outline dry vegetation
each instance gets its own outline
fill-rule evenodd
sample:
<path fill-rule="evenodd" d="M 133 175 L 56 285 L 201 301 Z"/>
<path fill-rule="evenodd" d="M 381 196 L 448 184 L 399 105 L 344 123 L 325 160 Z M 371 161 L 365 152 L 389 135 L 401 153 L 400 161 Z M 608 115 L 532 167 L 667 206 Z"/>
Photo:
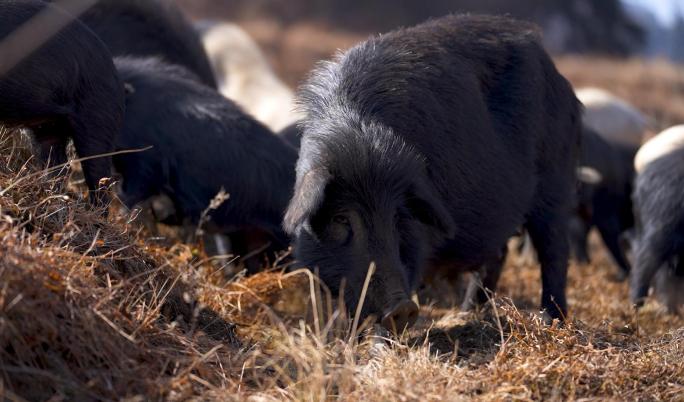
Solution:
<path fill-rule="evenodd" d="M 30 155 L 16 133 L 1 132 L 0 141 L 0 400 L 283 400 L 318 400 L 337 398 L 345 400 L 555 400 L 575 399 L 650 400 L 684 400 L 684 318 L 668 315 L 654 302 L 637 314 L 627 303 L 627 284 L 612 281 L 614 269 L 601 247 L 594 245 L 592 266 L 571 266 L 568 293 L 572 316 L 564 327 L 543 327 L 535 314 L 540 292 L 538 267 L 509 261 L 493 306 L 475 314 L 461 315 L 456 307 L 458 283 L 429 286 L 421 292 L 421 317 L 416 328 L 398 338 L 375 337 L 372 327 L 337 314 L 312 277 L 304 272 L 284 274 L 277 268 L 249 278 L 229 277 L 196 246 L 148 237 L 116 215 L 106 219 L 87 208 L 79 191 L 60 179 L 46 176 L 29 163 Z M 600 84 L 628 98 L 656 119 L 659 126 L 684 121 L 684 79 L 680 68 L 661 63 L 625 62 L 563 58 L 559 66 L 576 84 Z M 353 34 L 322 34 L 315 25 L 303 25 L 285 35 L 278 26 L 256 21 L 249 27 L 290 82 L 298 82 L 315 61 L 359 39 Z M 311 45 L 312 34 L 321 40 Z"/>
<path fill-rule="evenodd" d="M 654 302 L 637 315 L 628 305 L 626 284 L 611 281 L 613 268 L 600 249 L 593 250 L 597 261 L 590 267 L 571 266 L 569 293 L 572 317 L 564 327 L 544 327 L 534 313 L 539 293 L 538 267 L 509 262 L 493 307 L 472 315 L 460 315 L 455 305 L 458 286 L 441 284 L 421 291 L 422 313 L 417 327 L 395 339 L 376 336 L 371 325 L 359 324 L 337 314 L 312 277 L 302 272 L 284 274 L 276 269 L 248 278 L 228 278 L 195 247 L 147 237 L 118 217 L 103 218 L 85 205 L 80 194 L 61 179 L 49 177 L 26 161 L 31 159 L 19 135 L 3 132 L 0 141 L 0 394 L 5 400 L 214 400 L 245 399 L 262 400 L 339 398 L 345 400 L 523 400 L 596 398 L 658 400 L 681 399 L 684 394 L 684 319 L 664 313 Z"/>

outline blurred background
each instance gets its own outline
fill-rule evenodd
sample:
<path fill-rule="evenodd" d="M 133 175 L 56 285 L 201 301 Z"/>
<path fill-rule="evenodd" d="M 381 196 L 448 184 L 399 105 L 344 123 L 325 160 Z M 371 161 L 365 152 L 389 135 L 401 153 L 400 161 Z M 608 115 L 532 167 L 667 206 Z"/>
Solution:
<path fill-rule="evenodd" d="M 651 56 L 664 55 L 680 60 L 684 59 L 684 43 L 674 39 L 684 28 L 680 0 L 440 0 L 233 0 L 229 1 L 209 0 L 181 0 L 184 6 L 197 17 L 244 19 L 270 18 L 288 26 L 306 21 L 312 21 L 355 32 L 370 32 L 387 30 L 397 26 L 415 24 L 427 18 L 454 12 L 489 13 L 504 13 L 536 22 L 545 30 L 548 49 L 556 53 L 575 52 L 594 52 L 616 55 L 643 53 Z"/>
<path fill-rule="evenodd" d="M 296 88 L 317 61 L 328 58 L 339 49 L 345 49 L 371 34 L 417 23 L 431 17 L 453 12 L 510 14 L 518 18 L 534 21 L 543 29 L 546 48 L 556 57 L 560 70 L 577 86 L 593 85 L 603 87 L 628 100 L 654 119 L 656 129 L 684 122 L 684 71 L 678 63 L 684 62 L 684 0 L 379 0 L 176 0 L 194 20 L 226 20 L 239 24 L 257 41 L 277 74 L 290 86 Z"/>

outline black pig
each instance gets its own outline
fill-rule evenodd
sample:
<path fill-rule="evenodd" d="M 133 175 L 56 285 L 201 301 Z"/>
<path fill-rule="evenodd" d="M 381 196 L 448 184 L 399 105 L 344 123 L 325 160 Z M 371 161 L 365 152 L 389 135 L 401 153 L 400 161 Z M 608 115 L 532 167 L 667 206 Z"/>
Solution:
<path fill-rule="evenodd" d="M 284 220 L 284 228 L 296 238 L 295 253 L 300 262 L 313 269 L 317 267 L 324 282 L 336 293 L 345 278 L 345 302 L 355 310 L 371 262 L 377 267 L 363 305 L 363 314 L 379 317 L 387 328 L 400 328 L 413 323 L 418 309 L 409 299 L 427 261 L 448 261 L 454 269 L 475 270 L 492 273 L 483 279 L 485 287 L 494 289 L 503 257 L 501 249 L 522 224 L 529 231 L 542 265 L 542 308 L 553 318 L 562 318 L 566 312 L 565 294 L 568 252 L 567 222 L 575 186 L 576 161 L 581 127 L 580 106 L 568 82 L 557 71 L 542 46 L 535 26 L 502 17 L 452 15 L 369 39 L 316 70 L 300 94 L 306 114 L 295 191 Z"/>
<path fill-rule="evenodd" d="M 69 138 L 73 139 L 76 151 L 80 157 L 89 157 L 111 153 L 114 149 L 115 138 L 121 127 L 124 111 L 124 90 L 113 64 L 111 56 L 105 45 L 84 25 L 65 12 L 39 1 L 4 1 L 0 7 L 0 115 L 0 122 L 6 125 L 28 127 L 33 131 L 42 161 L 50 161 L 50 167 L 67 162 L 66 147 Z M 111 157 L 100 157 L 82 162 L 86 183 L 90 189 L 91 201 L 103 201 L 101 193 L 95 192 L 101 179 L 111 175 Z M 39 23 L 23 25 L 42 11 Z"/>
<path fill-rule="evenodd" d="M 300 122 L 296 122 L 287 126 L 278 132 L 278 136 L 284 140 L 289 144 L 296 149 L 299 149 L 301 144 L 302 130 Z"/>
<path fill-rule="evenodd" d="M 154 147 L 148 151 L 118 155 L 114 159 L 115 170 L 122 176 L 121 199 L 127 206 L 132 207 L 155 196 L 164 195 L 171 199 L 175 210 L 173 218 L 177 224 L 188 220 L 195 225 L 214 196 L 223 188 L 231 197 L 217 209 L 210 212 L 207 228 L 212 232 L 230 233 L 241 230 L 249 233 L 255 228 L 267 231 L 284 248 L 290 243 L 281 228 L 282 217 L 292 192 L 297 152 L 266 127 L 242 111 L 237 105 L 214 90 L 197 82 L 192 73 L 182 67 L 167 64 L 157 59 L 116 58 L 115 62 L 120 75 L 129 90 L 126 101 L 127 111 L 122 132 L 117 143 L 117 149 L 121 150 Z"/>
<path fill-rule="evenodd" d="M 135 56 L 144 57 L 151 56 L 161 58 L 167 62 L 183 66 L 190 70 L 205 84 L 216 89 L 217 85 L 212 68 L 198 34 L 173 0 L 99 0 L 96 4 L 80 16 L 81 20 L 96 33 L 109 48 L 113 56 Z"/>
<path fill-rule="evenodd" d="M 619 274 L 624 280 L 629 272 L 630 266 L 621 243 L 622 236 L 634 227 L 631 197 L 634 177 L 633 159 L 638 149 L 637 147 L 608 142 L 590 128 L 586 127 L 583 129 L 580 161 L 582 166 L 594 169 L 600 176 L 596 182 L 585 182 L 580 176 L 580 186 L 575 213 L 571 219 L 571 241 L 577 260 L 583 263 L 590 263 L 587 248 L 587 239 L 590 229 L 594 226 L 598 229 L 603 241 L 620 269 Z"/>
<path fill-rule="evenodd" d="M 631 301 L 639 307 L 643 304 L 653 280 L 656 274 L 662 274 L 663 278 L 671 277 L 668 282 L 680 284 L 678 288 L 670 289 L 672 294 L 665 298 L 680 298 L 684 290 L 681 285 L 684 274 L 684 149 L 679 149 L 654 160 L 645 166 L 636 178 L 633 198 L 636 221 L 635 236 L 633 243 L 635 259 L 630 286 Z"/>

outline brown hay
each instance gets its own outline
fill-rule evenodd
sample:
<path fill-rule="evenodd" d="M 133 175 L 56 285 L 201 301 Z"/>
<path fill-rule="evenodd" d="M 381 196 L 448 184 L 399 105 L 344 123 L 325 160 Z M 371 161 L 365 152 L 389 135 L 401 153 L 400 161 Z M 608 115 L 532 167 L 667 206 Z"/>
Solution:
<path fill-rule="evenodd" d="M 64 193 L 64 178 L 48 176 L 34 166 L 22 163 L 31 154 L 18 135 L 2 131 L 0 135 L 0 240 L 0 387 L 30 400 L 43 400 L 55 396 L 82 399 L 117 399 L 123 395 L 141 394 L 159 398 L 175 391 L 188 392 L 194 385 L 191 378 L 201 372 L 206 373 L 204 382 L 222 383 L 227 374 L 214 366 L 219 355 L 227 362 L 233 348 L 231 326 L 222 324 L 217 316 L 195 304 L 188 288 L 178 282 L 189 263 L 172 254 L 149 249 L 122 224 L 103 220 L 100 212 L 89 209 L 80 194 Z M 218 342 L 207 335 L 224 340 Z M 172 321 L 182 315 L 185 319 Z"/>
<path fill-rule="evenodd" d="M 81 188 L 64 182 L 64 178 L 46 176 L 30 161 L 30 152 L 16 134 L 1 133 L 0 144 L 0 400 L 118 400 L 128 398 L 142 400 L 319 400 L 333 398 L 344 400 L 558 400 L 574 399 L 645 400 L 683 400 L 684 391 L 684 318 L 668 314 L 654 301 L 637 314 L 627 303 L 627 284 L 611 281 L 615 269 L 600 247 L 593 250 L 594 263 L 589 266 L 571 266 L 568 295 L 572 316 L 564 326 L 544 327 L 535 312 L 539 302 L 539 267 L 508 262 L 494 305 L 473 314 L 461 315 L 456 307 L 459 285 L 440 281 L 439 286 L 421 293 L 421 317 L 416 327 L 396 339 L 376 338 L 367 324 L 361 337 L 353 337 L 351 319 L 331 312 L 335 305 L 324 297 L 312 278 L 303 273 L 282 275 L 278 270 L 247 277 L 226 278 L 222 269 L 209 261 L 195 245 L 154 241 L 116 216 L 105 219 L 87 207 Z M 229 321 L 237 324 L 239 345 Z M 320 311 L 312 309 L 314 299 Z"/>

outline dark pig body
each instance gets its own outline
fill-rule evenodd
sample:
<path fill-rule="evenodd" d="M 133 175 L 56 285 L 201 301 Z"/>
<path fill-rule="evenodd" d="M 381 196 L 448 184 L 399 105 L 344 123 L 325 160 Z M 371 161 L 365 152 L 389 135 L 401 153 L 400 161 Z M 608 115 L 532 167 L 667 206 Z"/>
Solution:
<path fill-rule="evenodd" d="M 81 16 L 81 20 L 97 34 L 108 47 L 113 56 L 158 57 L 169 63 L 180 65 L 190 70 L 206 85 L 216 88 L 217 85 L 212 68 L 198 34 L 173 0 L 100 0 Z"/>
<path fill-rule="evenodd" d="M 633 228 L 634 222 L 631 197 L 635 173 L 633 165 L 633 160 L 638 148 L 633 146 L 608 142 L 590 128 L 585 127 L 583 131 L 580 158 L 581 165 L 594 169 L 601 176 L 597 183 L 580 183 L 576 208 L 571 223 L 571 242 L 577 259 L 583 263 L 590 263 L 587 248 L 587 240 L 590 229 L 595 226 L 598 230 L 605 244 L 619 268 L 621 277 L 626 277 L 630 270 L 630 266 L 621 243 L 623 234 Z"/>
<path fill-rule="evenodd" d="M 0 9 L 0 41 L 3 47 L 0 62 L 0 120 L 4 125 L 28 127 L 32 130 L 43 162 L 49 160 L 51 167 L 67 162 L 66 147 L 69 138 L 73 139 L 77 155 L 83 158 L 111 153 L 114 149 L 115 138 L 121 127 L 124 111 L 124 90 L 113 64 L 111 56 L 105 45 L 84 25 L 56 7 L 37 1 L 4 1 Z M 85 179 L 94 202 L 99 197 L 95 191 L 101 179 L 111 175 L 111 156 L 92 159 L 82 162 Z M 52 36 L 21 60 L 16 60 L 37 35 L 60 21 L 66 24 Z M 35 27 L 35 31 L 12 35 L 15 30 L 42 11 L 48 22 Z M 18 61 L 16 65 L 7 64 Z"/>
<path fill-rule="evenodd" d="M 671 285 L 669 298 L 682 300 L 681 295 L 684 291 L 682 287 L 684 276 L 684 149 L 679 149 L 652 161 L 637 175 L 633 199 L 636 222 L 635 237 L 633 243 L 635 261 L 631 279 L 630 293 L 632 302 L 639 306 L 643 304 L 654 278 L 658 274 L 672 284 L 679 284 L 673 289 Z M 666 288 L 661 284 L 660 288 Z"/>
<path fill-rule="evenodd" d="M 121 199 L 130 207 L 156 196 L 165 195 L 171 199 L 175 208 L 174 223 L 187 220 L 197 225 L 203 212 L 222 188 L 231 196 L 218 209 L 210 211 L 208 227 L 211 231 L 227 233 L 254 228 L 260 228 L 270 233 L 286 247 L 288 242 L 279 225 L 293 188 L 296 151 L 232 102 L 214 90 L 196 82 L 190 72 L 179 66 L 172 66 L 155 59 L 116 58 L 116 65 L 122 78 L 132 92 L 127 97 L 127 112 L 123 130 L 116 149 L 136 149 L 153 146 L 149 151 L 115 156 L 114 166 L 123 178 Z"/>
<path fill-rule="evenodd" d="M 301 145 L 301 139 L 303 132 L 300 122 L 296 122 L 289 125 L 278 132 L 278 136 L 289 144 L 296 149 L 299 149 Z"/>
<path fill-rule="evenodd" d="M 306 114 L 294 196 L 286 213 L 285 228 L 296 237 L 296 257 L 311 269 L 318 268 L 323 281 L 337 293 L 344 277 L 346 304 L 355 309 L 371 262 L 377 266 L 362 311 L 383 318 L 383 325 L 405 326 L 415 320 L 416 310 L 407 299 L 418 284 L 427 261 L 445 261 L 457 270 L 480 270 L 486 287 L 494 290 L 508 238 L 525 224 L 541 259 L 543 287 L 542 306 L 551 317 L 562 317 L 566 312 L 565 290 L 568 252 L 567 221 L 575 187 L 575 172 L 580 130 L 580 109 L 570 85 L 558 72 L 540 44 L 536 27 L 506 18 L 455 15 L 374 37 L 319 68 L 304 87 L 302 96 Z"/>

